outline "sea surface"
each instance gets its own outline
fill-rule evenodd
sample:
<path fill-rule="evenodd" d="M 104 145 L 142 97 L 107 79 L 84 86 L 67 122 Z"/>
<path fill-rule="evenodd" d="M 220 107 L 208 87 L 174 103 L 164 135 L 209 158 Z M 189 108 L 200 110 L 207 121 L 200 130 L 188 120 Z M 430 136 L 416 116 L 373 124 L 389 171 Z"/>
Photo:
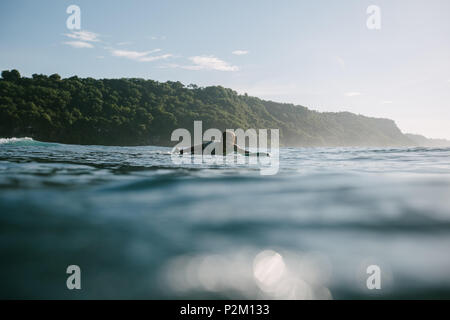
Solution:
<path fill-rule="evenodd" d="M 317 299 L 450 298 L 450 149 L 402 148 L 280 148 L 279 171 L 274 175 L 261 175 L 261 164 L 209 163 L 175 163 L 169 148 L 149 146 L 139 147 L 85 146 L 46 143 L 22 138 L 18 139 L 0 139 L 0 298 L 108 299 L 112 298 L 165 299 L 235 298 L 252 299 Z M 81 271 L 81 290 L 67 288 L 67 267 L 77 265 Z"/>

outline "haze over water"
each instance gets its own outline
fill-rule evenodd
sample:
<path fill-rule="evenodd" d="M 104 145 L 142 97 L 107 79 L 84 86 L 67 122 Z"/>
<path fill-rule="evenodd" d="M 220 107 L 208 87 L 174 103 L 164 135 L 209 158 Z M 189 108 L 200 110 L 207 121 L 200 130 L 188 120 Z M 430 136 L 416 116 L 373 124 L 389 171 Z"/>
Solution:
<path fill-rule="evenodd" d="M 30 139 L 0 139 L 0 257 L 0 298 L 262 298 L 266 299 L 353 298 L 411 298 L 450 297 L 450 149 L 404 148 L 281 148 L 280 153 L 280 170 L 276 176 L 262 176 L 256 165 L 224 165 L 172 164 L 169 148 L 84 146 L 37 142 Z M 66 267 L 73 264 L 81 267 L 82 291 L 66 289 Z M 366 267 L 375 264 L 381 268 L 381 290 L 368 290 Z"/>

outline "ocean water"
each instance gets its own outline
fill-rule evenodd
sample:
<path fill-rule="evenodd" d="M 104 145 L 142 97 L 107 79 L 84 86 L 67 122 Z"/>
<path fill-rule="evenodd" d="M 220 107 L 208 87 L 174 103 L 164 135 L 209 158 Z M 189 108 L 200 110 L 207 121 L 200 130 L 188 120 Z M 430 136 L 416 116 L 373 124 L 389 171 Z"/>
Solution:
<path fill-rule="evenodd" d="M 25 298 L 88 299 L 92 298 L 185 299 L 221 298 L 268 299 L 450 298 L 450 149 L 402 148 L 281 148 L 280 167 L 277 175 L 263 176 L 256 164 L 174 164 L 168 147 L 126 147 L 82 146 L 40 142 L 23 139 L 0 139 L 0 298 Z M 81 268 L 81 290 L 68 290 L 66 269 L 71 264 Z M 369 266 L 377 266 L 380 289 L 369 289 L 366 282 L 373 274 Z"/>

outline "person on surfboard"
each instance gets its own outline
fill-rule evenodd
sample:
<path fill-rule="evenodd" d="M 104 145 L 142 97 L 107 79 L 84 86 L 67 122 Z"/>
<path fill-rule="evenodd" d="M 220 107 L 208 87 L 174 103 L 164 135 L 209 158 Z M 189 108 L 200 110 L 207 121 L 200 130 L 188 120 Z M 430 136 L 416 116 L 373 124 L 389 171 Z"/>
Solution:
<path fill-rule="evenodd" d="M 206 142 L 201 145 L 193 146 L 187 148 L 181 149 L 176 148 L 174 153 L 185 154 L 203 154 L 203 153 L 207 147 L 211 152 L 206 154 L 217 155 L 226 155 L 233 152 L 247 156 L 270 156 L 270 154 L 265 152 L 251 152 L 241 148 L 236 143 L 236 136 L 233 132 L 229 131 L 225 131 L 222 135 L 222 141 L 210 141 Z"/>

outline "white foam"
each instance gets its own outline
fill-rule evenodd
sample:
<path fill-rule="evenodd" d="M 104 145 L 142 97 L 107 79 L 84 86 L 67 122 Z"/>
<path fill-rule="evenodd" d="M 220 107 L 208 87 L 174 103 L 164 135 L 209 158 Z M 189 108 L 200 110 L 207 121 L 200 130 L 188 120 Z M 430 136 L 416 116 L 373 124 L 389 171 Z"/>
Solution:
<path fill-rule="evenodd" d="M 0 144 L 8 144 L 24 142 L 31 142 L 35 141 L 33 139 L 29 137 L 19 138 L 14 137 L 12 138 L 0 138 Z"/>

